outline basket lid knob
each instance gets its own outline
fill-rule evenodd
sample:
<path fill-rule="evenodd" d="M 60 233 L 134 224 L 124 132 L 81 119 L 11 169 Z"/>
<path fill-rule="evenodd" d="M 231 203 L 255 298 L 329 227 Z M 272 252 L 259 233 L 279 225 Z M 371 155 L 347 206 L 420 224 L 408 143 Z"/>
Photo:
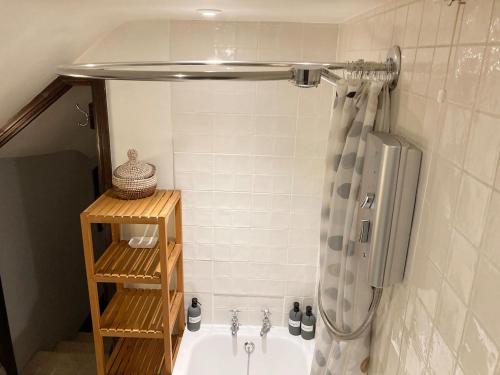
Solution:
<path fill-rule="evenodd" d="M 155 167 L 151 164 L 138 160 L 138 151 L 132 148 L 127 151 L 128 161 L 121 165 L 116 168 L 114 172 L 114 176 L 118 178 L 133 180 L 139 180 L 149 178 L 155 174 Z"/>
<path fill-rule="evenodd" d="M 136 161 L 138 157 L 138 151 L 135 149 L 129 149 L 127 153 L 127 154 L 129 161 Z"/>

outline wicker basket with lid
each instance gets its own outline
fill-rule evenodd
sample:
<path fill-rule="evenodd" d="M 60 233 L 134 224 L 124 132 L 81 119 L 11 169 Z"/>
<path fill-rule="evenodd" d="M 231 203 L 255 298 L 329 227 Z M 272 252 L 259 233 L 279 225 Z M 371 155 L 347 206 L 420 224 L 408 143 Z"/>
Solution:
<path fill-rule="evenodd" d="M 127 154 L 129 160 L 125 163 L 119 166 L 114 170 L 112 178 L 113 190 L 118 198 L 129 200 L 144 198 L 153 195 L 156 189 L 157 182 L 156 169 L 154 165 L 148 163 L 142 162 L 138 160 L 138 152 L 134 149 L 130 149 Z"/>

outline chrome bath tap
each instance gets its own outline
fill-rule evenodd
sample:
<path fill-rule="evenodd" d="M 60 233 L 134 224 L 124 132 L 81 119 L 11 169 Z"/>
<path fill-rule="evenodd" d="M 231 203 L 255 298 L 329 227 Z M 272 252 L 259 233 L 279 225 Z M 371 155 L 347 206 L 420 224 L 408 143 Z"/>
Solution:
<path fill-rule="evenodd" d="M 262 311 L 264 315 L 262 328 L 260 332 L 260 336 L 263 337 L 270 331 L 272 325 L 269 317 L 271 314 L 269 310 L 270 309 L 264 309 Z"/>
<path fill-rule="evenodd" d="M 240 311 L 236 309 L 235 309 L 230 310 L 230 311 L 232 315 L 231 332 L 232 336 L 236 336 L 240 326 L 240 324 L 238 320 L 238 312 L 240 312 Z"/>

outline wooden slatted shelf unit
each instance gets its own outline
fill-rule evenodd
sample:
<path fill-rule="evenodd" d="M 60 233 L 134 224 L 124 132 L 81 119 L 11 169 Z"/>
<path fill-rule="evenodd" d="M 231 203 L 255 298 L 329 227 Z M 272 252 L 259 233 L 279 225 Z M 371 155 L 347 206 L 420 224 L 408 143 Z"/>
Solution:
<path fill-rule="evenodd" d="M 184 329 L 184 301 L 182 233 L 181 196 L 179 191 L 158 190 L 151 197 L 129 201 L 115 198 L 111 190 L 105 193 L 81 213 L 81 223 L 96 356 L 97 374 L 171 374 Z M 128 243 L 120 238 L 120 224 L 158 224 L 159 242 L 152 248 L 131 248 Z M 94 254 L 91 225 L 95 223 L 111 223 L 113 241 L 98 260 L 94 260 Z M 115 283 L 117 291 L 102 314 L 99 306 L 98 283 Z M 115 337 L 119 338 L 109 358 L 104 353 L 103 337 Z M 174 213 L 175 240 L 168 242 L 167 236 L 169 217 Z M 134 288 L 123 285 L 132 283 L 143 284 L 157 284 L 161 289 Z M 171 280 L 174 273 L 176 275 L 175 289 Z"/>

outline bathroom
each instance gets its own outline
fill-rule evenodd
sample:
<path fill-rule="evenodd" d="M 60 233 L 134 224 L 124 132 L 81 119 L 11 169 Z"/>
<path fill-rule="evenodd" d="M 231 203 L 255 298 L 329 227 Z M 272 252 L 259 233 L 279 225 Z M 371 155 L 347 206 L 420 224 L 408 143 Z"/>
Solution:
<path fill-rule="evenodd" d="M 74 308 L 65 315 L 58 314 L 59 305 L 26 304 L 38 282 L 56 294 L 55 283 L 36 272 L 18 278 L 24 263 L 8 235 L 17 223 L 5 213 L 12 210 L 4 192 L 17 187 L 3 186 L 1 243 L 9 243 L 0 254 L 0 318 L 9 324 L 0 324 L 0 374 L 53 374 L 150 373 L 150 368 L 101 372 L 94 353 L 87 283 L 79 214 L 111 184 L 107 174 L 126 162 L 128 149 L 136 149 L 138 159 L 156 166 L 157 189 L 176 190 L 182 195 L 182 279 L 177 278 L 184 303 L 179 309 L 186 318 L 194 297 L 201 303 L 201 330 L 192 333 L 187 325 L 171 365 L 160 372 L 175 375 L 212 374 L 453 375 L 500 374 L 500 302 L 500 251 L 497 246 L 500 205 L 500 0 L 393 0 L 269 1 L 173 0 L 89 2 L 6 0 L 1 14 L 0 161 L 50 153 L 36 129 L 56 131 L 38 124 L 49 111 L 59 111 L 55 120 L 73 131 L 57 147 L 89 154 L 101 182 L 83 193 L 82 204 L 71 213 L 75 231 L 72 280 L 79 293 L 57 296 Z M 422 152 L 408 244 L 400 248 L 404 278 L 384 287 L 372 321 L 359 337 L 346 339 L 334 334 L 322 318 L 318 298 L 319 281 L 329 262 L 321 233 L 330 218 L 324 214 L 328 152 L 339 137 L 334 103 L 342 94 L 340 81 L 381 86 L 374 129 L 401 137 Z M 56 79 L 71 81 L 71 89 L 30 119 L 23 130 L 12 135 L 12 124 L 24 121 L 21 110 Z M 297 301 L 304 316 L 309 305 L 317 321 L 314 340 L 291 336 L 287 328 L 293 303 Z M 315 63 L 307 72 L 311 78 L 318 64 L 342 65 L 343 69 L 330 69 L 309 87 L 299 87 L 288 79 L 261 79 L 267 74 L 276 77 L 292 68 L 296 79 L 304 66 L 284 62 Z M 358 289 L 348 295 L 343 314 L 354 331 L 371 310 L 371 298 Z M 114 79 L 105 71 L 80 64 L 130 63 L 118 71 L 133 78 Z M 368 290 L 367 270 L 360 266 L 343 277 Z M 93 115 L 86 105 L 93 100 L 98 131 L 77 125 Z M 155 67 L 152 62 L 207 61 L 209 68 L 197 64 Z M 87 316 L 85 346 L 71 342 Z M 332 290 L 340 291 L 341 285 L 323 284 L 323 300 L 328 308 Z M 103 350 L 107 362 L 117 344 L 106 337 Z M 37 329 L 30 335 L 38 309 L 46 309 L 44 321 L 36 321 Z M 143 227 L 123 230 L 122 235 L 142 235 Z M 73 320 L 63 329 L 54 329 L 57 320 Z M 29 263 L 43 262 L 43 254 L 33 254 Z M 100 301 L 115 291 L 98 290 Z M 3 169 L 2 181 L 9 180 L 10 169 Z M 195 77 L 174 79 L 170 72 Z M 74 108 L 74 102 L 83 103 L 83 113 Z M 339 321 L 326 307 L 328 319 Z M 86 147 L 72 144 L 77 137 Z M 401 55 L 394 54 L 393 46 L 399 46 Z M 221 65 L 220 61 L 247 63 Z M 90 81 L 90 90 L 79 79 Z"/>

